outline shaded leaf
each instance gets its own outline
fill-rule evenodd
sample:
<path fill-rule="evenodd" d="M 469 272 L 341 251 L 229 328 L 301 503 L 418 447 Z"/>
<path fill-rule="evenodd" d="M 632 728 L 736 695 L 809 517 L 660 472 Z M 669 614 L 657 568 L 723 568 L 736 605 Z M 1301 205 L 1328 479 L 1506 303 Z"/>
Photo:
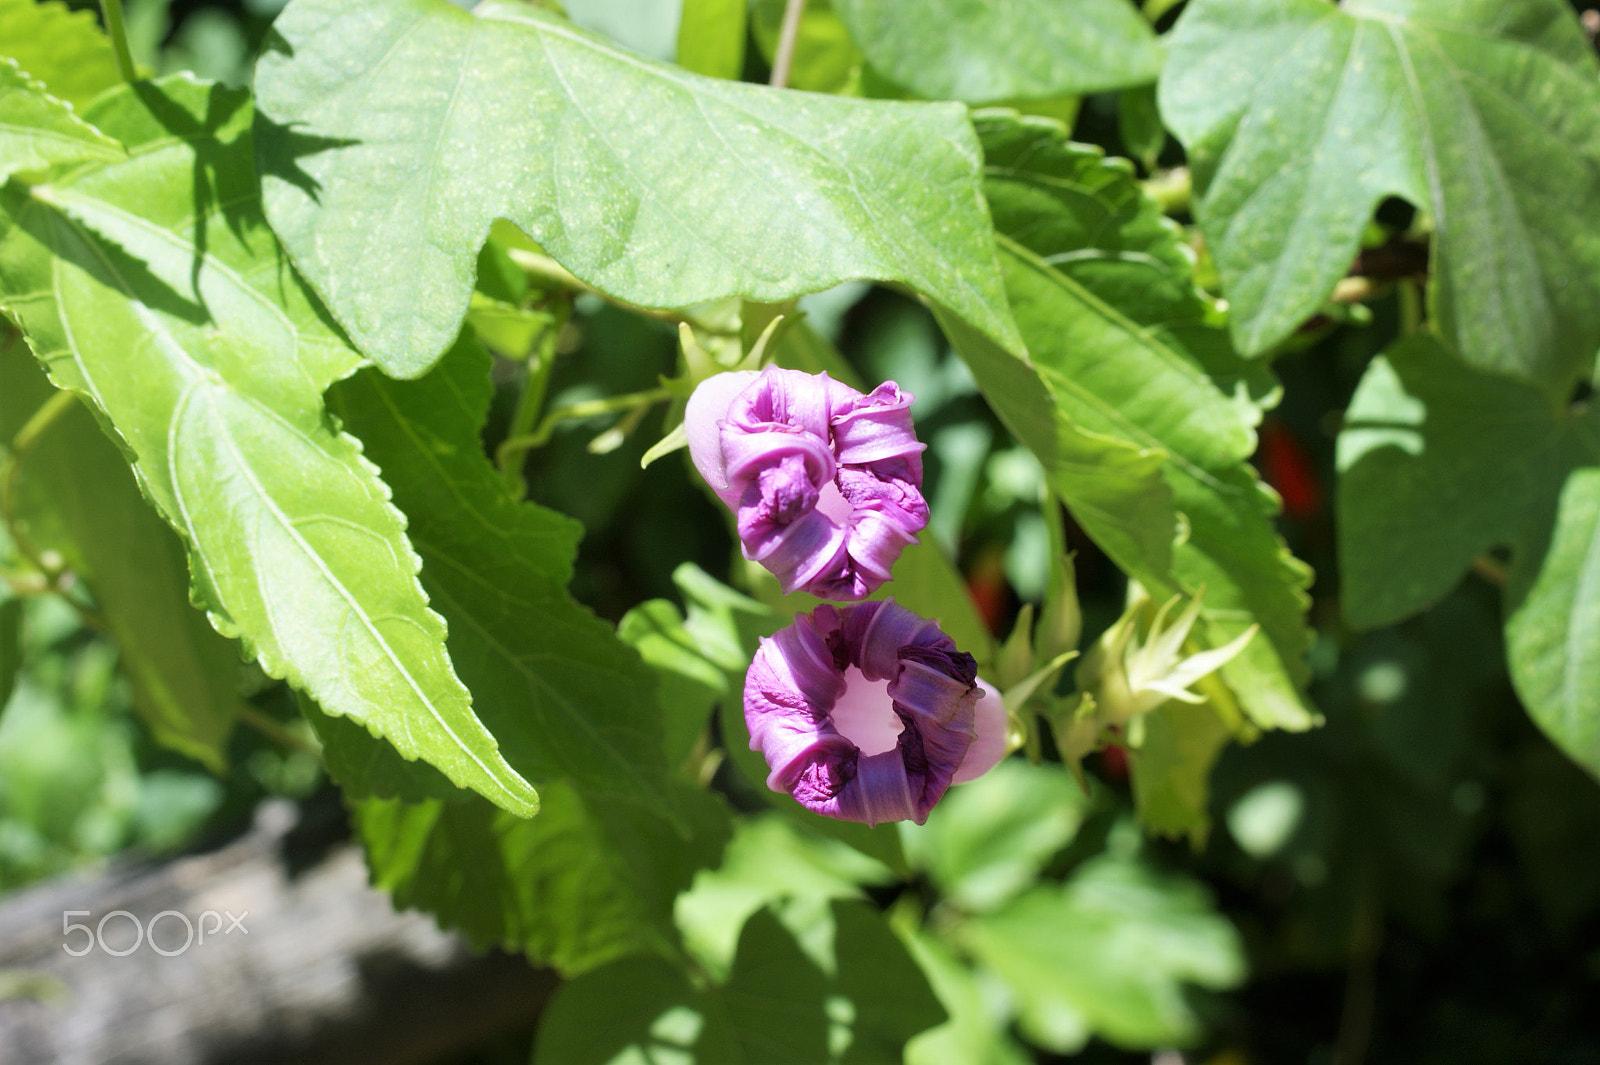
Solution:
<path fill-rule="evenodd" d="M 1151 27 L 1128 0 L 1018 0 L 1005 4 L 972 3 L 968 0 L 928 0 L 914 5 L 890 0 L 833 0 L 833 5 L 870 63 L 888 78 L 927 98 L 956 99 L 971 103 L 1050 98 L 1096 92 L 1153 82 L 1160 70 L 1162 53 Z"/>
<path fill-rule="evenodd" d="M 546 507 L 514 502 L 483 450 L 479 435 L 491 395 L 490 358 L 477 344 L 463 338 L 429 374 L 416 381 L 394 381 L 369 368 L 332 387 L 328 405 L 362 441 L 366 455 L 379 466 L 406 521 L 407 535 L 424 562 L 420 581 L 431 602 L 447 621 L 449 658 L 473 695 L 475 713 L 499 742 L 504 759 L 519 775 L 534 781 L 565 779 L 590 795 L 599 792 L 660 808 L 671 807 L 662 782 L 666 769 L 654 676 L 606 623 L 575 602 L 566 590 L 582 527 Z"/>
<path fill-rule="evenodd" d="M 1572 471 L 1562 487 L 1548 546 L 1535 574 L 1530 553 L 1520 558 L 1507 592 L 1512 606 L 1505 627 L 1512 678 L 1532 717 L 1559 746 L 1596 776 L 1600 776 L 1600 470 L 1592 466 Z"/>
<path fill-rule="evenodd" d="M 366 848 L 373 884 L 391 892 L 397 905 L 429 911 L 445 926 L 459 928 L 480 950 L 493 946 L 526 953 L 530 959 L 574 975 L 640 951 L 674 959 L 681 955 L 671 913 L 675 896 L 688 887 L 698 869 L 714 866 L 729 833 L 728 814 L 719 797 L 674 781 L 671 798 L 692 830 L 685 838 L 669 822 L 633 804 L 582 795 L 564 782 L 543 785 L 540 815 L 524 821 L 471 795 L 458 802 L 367 800 L 353 805 L 354 819 Z"/>
<path fill-rule="evenodd" d="M 97 95 L 122 82 L 113 51 L 92 12 L 72 9 L 57 0 L 0 0 L 0 55 L 14 58 L 22 69 L 45 85 L 50 94 L 81 111 Z"/>
<path fill-rule="evenodd" d="M 1388 624 L 1442 599 L 1477 557 L 1495 547 L 1510 547 L 1512 566 L 1507 588 L 1507 636 L 1512 678 L 1531 715 L 1564 750 L 1593 772 L 1600 773 L 1600 699 L 1594 690 L 1595 632 L 1588 586 L 1594 564 L 1594 468 L 1600 464 L 1600 409 L 1554 410 L 1537 388 L 1461 367 L 1435 339 L 1419 334 L 1373 361 L 1353 397 L 1339 441 L 1341 562 L 1345 614 L 1354 625 Z"/>
<path fill-rule="evenodd" d="M 947 1065 L 956 1061 L 968 1065 L 1025 1065 L 1035 1059 L 1007 1033 L 1008 1024 L 977 979 L 972 969 L 958 960 L 942 941 L 918 928 L 905 934 L 906 945 L 951 1018 L 944 1024 L 920 1034 L 906 1046 L 905 1065 Z"/>
<path fill-rule="evenodd" d="M 1429 213 L 1435 232 L 1431 301 L 1444 338 L 1472 365 L 1526 378 L 1562 395 L 1593 361 L 1600 333 L 1600 71 L 1569 4 L 1556 0 L 1474 0 L 1446 5 L 1426 0 L 1351 0 L 1339 6 L 1313 0 L 1258 5 L 1250 0 L 1203 0 L 1188 6 L 1175 31 L 1159 94 L 1163 115 L 1188 150 L 1197 189 L 1196 210 L 1231 303 L 1233 336 L 1245 354 L 1260 354 L 1284 339 L 1320 307 L 1352 263 L 1362 231 L 1384 196 L 1401 196 Z"/>
<path fill-rule="evenodd" d="M 809 927 L 789 928 L 769 911 L 760 911 L 745 924 L 730 975 L 721 984 L 699 989 L 677 971 L 655 960 L 629 960 L 570 982 L 558 992 L 542 1018 L 533 1062 L 572 1065 L 672 1060 L 699 1065 L 846 1065 L 899 1061 L 906 1039 L 944 1018 L 919 971 L 877 913 L 859 905 L 841 902 L 817 911 Z"/>
<path fill-rule="evenodd" d="M 726 979 L 733 963 L 738 938 L 747 918 L 763 908 L 799 898 L 814 903 L 819 900 L 862 898 L 861 884 L 884 884 L 893 878 L 888 868 L 837 841 L 806 834 L 782 817 L 767 814 L 739 820 L 719 867 L 699 873 L 691 890 L 677 897 L 675 917 L 687 949 L 717 978 Z"/>
<path fill-rule="evenodd" d="M 575 275 L 614 296 L 643 306 L 680 306 L 731 295 L 776 301 L 857 277 L 904 282 L 1009 346 L 1017 343 L 992 263 L 989 228 L 977 187 L 978 156 L 963 109 L 953 105 L 870 102 L 805 95 L 713 79 L 638 59 L 527 4 L 491 2 L 468 14 L 442 0 L 295 0 L 280 18 L 256 73 L 268 214 L 299 267 L 359 347 L 392 374 L 415 377 L 448 345 L 467 307 L 475 256 L 494 218 L 510 218 Z"/>
<path fill-rule="evenodd" d="M 348 716 L 389 739 L 404 756 L 428 760 L 460 786 L 479 790 L 511 810 L 530 815 L 538 802 L 532 788 L 505 764 L 449 665 L 441 620 L 427 606 L 416 577 L 417 561 L 384 486 L 354 439 L 333 429 L 323 411 L 321 392 L 359 362 L 292 275 L 257 207 L 248 97 L 178 77 L 106 94 L 85 116 L 129 147 L 129 161 L 79 169 L 54 184 L 0 192 L 0 306 L 16 318 L 55 382 L 92 400 L 122 440 L 143 492 L 187 542 L 193 580 L 219 632 L 242 639 L 266 670 L 307 692 L 329 713 Z"/>
<path fill-rule="evenodd" d="M 28 76 L 12 61 L 0 55 L 0 182 L 16 173 L 42 173 L 57 165 L 88 161 L 107 161 L 122 158 L 123 152 L 118 144 L 75 116 L 69 107 L 46 92 L 43 85 Z"/>
<path fill-rule="evenodd" d="M 191 604 L 183 545 L 143 498 L 124 457 L 82 405 L 76 405 L 41 433 L 19 466 L 17 512 L 39 550 L 54 550 L 90 589 L 106 629 L 119 648 L 119 664 L 132 688 L 134 709 L 158 741 L 199 760 L 216 773 L 226 770 L 226 748 L 239 700 L 239 653 Z M 9 439 L 38 407 L 56 393 L 24 345 L 16 340 L 0 348 L 0 438 Z"/>

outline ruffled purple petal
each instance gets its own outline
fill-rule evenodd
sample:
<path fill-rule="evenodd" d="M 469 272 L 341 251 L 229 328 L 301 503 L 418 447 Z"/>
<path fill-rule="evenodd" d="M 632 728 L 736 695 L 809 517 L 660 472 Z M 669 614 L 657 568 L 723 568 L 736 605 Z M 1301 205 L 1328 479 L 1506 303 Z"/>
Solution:
<path fill-rule="evenodd" d="M 914 543 L 930 517 L 921 490 L 923 445 L 916 440 L 910 414 L 912 396 L 888 381 L 867 396 L 827 377 L 771 367 L 758 374 L 720 374 L 701 384 L 691 398 L 684 418 L 696 467 L 736 515 L 744 555 L 775 573 L 785 593 L 803 589 L 826 599 L 862 600 L 883 585 L 904 546 Z"/>
<path fill-rule="evenodd" d="M 975 710 L 979 693 L 972 656 L 958 650 L 937 624 L 896 605 L 892 599 L 841 607 L 821 606 L 761 643 L 745 680 L 745 715 L 753 749 L 761 751 L 769 764 L 768 787 L 792 794 L 803 806 L 825 816 L 871 824 L 907 819 L 922 823 L 948 787 L 975 739 Z M 845 670 L 853 665 L 867 682 L 887 682 L 887 694 L 901 727 L 894 749 L 867 756 L 839 731 L 830 715 L 846 689 Z"/>

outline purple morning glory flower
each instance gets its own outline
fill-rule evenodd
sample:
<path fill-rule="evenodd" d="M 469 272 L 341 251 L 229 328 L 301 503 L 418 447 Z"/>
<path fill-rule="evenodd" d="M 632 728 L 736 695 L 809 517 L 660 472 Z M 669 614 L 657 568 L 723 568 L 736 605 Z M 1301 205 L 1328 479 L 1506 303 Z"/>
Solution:
<path fill-rule="evenodd" d="M 778 576 L 784 594 L 803 589 L 822 598 L 860 601 L 886 582 L 901 551 L 928 522 L 929 511 L 921 491 L 923 446 L 915 437 L 909 410 L 913 397 L 888 381 L 865 395 L 824 375 L 769 367 L 765 370 L 718 374 L 699 385 L 688 404 L 684 418 L 693 462 L 719 496 L 735 513 L 744 554 Z"/>
<path fill-rule="evenodd" d="M 951 784 L 979 776 L 998 762 L 1005 749 L 1005 712 L 998 693 L 977 678 L 973 656 L 957 649 L 934 621 L 925 619 L 889 600 L 842 606 L 822 605 L 761 642 L 746 677 L 744 703 L 752 750 L 761 750 L 770 768 L 768 788 L 790 794 L 808 809 L 826 816 L 869 824 L 909 819 L 921 824 Z"/>

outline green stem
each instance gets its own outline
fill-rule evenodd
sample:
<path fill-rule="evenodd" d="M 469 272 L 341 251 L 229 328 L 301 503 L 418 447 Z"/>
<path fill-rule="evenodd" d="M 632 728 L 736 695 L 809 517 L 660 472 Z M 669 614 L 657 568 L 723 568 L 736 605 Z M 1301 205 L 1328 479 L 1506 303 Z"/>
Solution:
<path fill-rule="evenodd" d="M 774 88 L 782 88 L 787 85 L 795 52 L 805 0 L 787 0 L 779 37 L 775 51 L 770 80 L 770 85 Z"/>
<path fill-rule="evenodd" d="M 323 758 L 321 748 L 291 732 L 276 720 L 263 713 L 249 703 L 241 702 L 235 707 L 236 716 L 241 722 L 281 748 L 286 750 L 310 755 L 322 764 Z"/>
<path fill-rule="evenodd" d="M 100 0 L 108 37 L 112 43 L 120 73 L 124 80 L 131 83 L 138 80 L 138 74 L 129 48 L 123 14 L 121 0 Z"/>
<path fill-rule="evenodd" d="M 60 571 L 60 565 L 50 565 L 17 520 L 15 494 L 23 460 L 44 433 L 77 403 L 75 394 L 63 390 L 55 393 L 37 408 L 16 434 L 4 459 L 0 461 L 0 521 L 6 525 L 17 548 L 38 570 L 49 578 L 54 588 Z"/>
<path fill-rule="evenodd" d="M 1400 324 L 1400 332 L 1403 337 L 1416 334 L 1422 327 L 1423 313 L 1421 287 L 1416 282 L 1408 279 L 1402 279 L 1398 285 Z"/>
<path fill-rule="evenodd" d="M 518 248 L 509 248 L 507 254 L 514 264 L 532 279 L 572 291 L 590 293 L 620 308 L 638 315 L 672 323 L 684 323 L 699 331 L 718 336 L 738 336 L 740 331 L 708 323 L 682 311 L 646 307 L 619 299 L 582 281 L 549 256 Z"/>
<path fill-rule="evenodd" d="M 675 394 L 671 389 L 659 387 L 650 390 L 578 403 L 551 411 L 532 433 L 510 437 L 502 443 L 497 451 L 497 461 L 503 470 L 507 463 L 518 461 L 524 452 L 544 445 L 553 434 L 555 427 L 562 421 L 581 419 L 630 409 L 674 398 Z"/>
<path fill-rule="evenodd" d="M 536 350 L 526 364 L 526 377 L 508 431 L 508 439 L 518 438 L 530 433 L 543 406 L 557 350 L 558 340 L 570 313 L 570 301 L 562 298 L 552 320 L 541 335 Z M 500 472 L 510 495 L 518 501 L 525 497 L 526 485 L 522 472 L 522 452 L 508 454 L 502 449 L 499 461 Z"/>

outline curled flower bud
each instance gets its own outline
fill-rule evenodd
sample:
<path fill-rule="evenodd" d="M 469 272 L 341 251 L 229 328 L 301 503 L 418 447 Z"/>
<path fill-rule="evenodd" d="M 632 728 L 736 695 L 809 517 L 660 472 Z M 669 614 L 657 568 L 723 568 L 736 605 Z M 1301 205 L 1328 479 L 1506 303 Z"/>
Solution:
<path fill-rule="evenodd" d="M 789 793 L 810 810 L 829 817 L 872 824 L 909 819 L 921 824 L 953 781 L 971 779 L 992 767 L 1005 752 L 1005 715 L 998 693 L 976 678 L 976 664 L 938 626 L 889 600 L 839 607 L 823 605 L 761 642 L 745 680 L 744 703 L 752 749 L 761 751 L 771 770 L 766 782 L 771 790 Z"/>
<path fill-rule="evenodd" d="M 693 462 L 717 494 L 735 513 L 743 552 L 776 575 L 785 594 L 801 589 L 823 598 L 860 601 L 883 585 L 901 551 L 928 522 L 929 510 L 921 493 L 923 444 L 916 441 L 910 415 L 911 396 L 889 381 L 865 395 L 824 375 L 769 367 L 758 374 L 752 371 L 718 374 L 701 383 L 689 401 L 684 417 Z"/>

